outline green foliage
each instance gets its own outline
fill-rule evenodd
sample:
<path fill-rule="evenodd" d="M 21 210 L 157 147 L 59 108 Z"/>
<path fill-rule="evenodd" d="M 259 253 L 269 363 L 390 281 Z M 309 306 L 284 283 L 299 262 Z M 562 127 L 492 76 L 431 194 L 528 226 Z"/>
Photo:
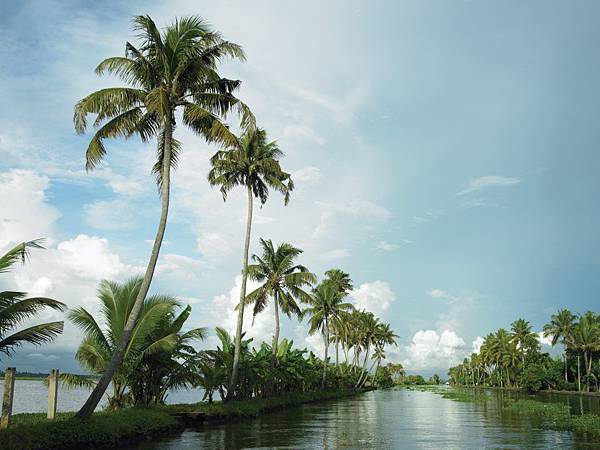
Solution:
<path fill-rule="evenodd" d="M 375 374 L 374 379 L 374 384 L 379 388 L 389 388 L 395 385 L 391 375 L 388 367 L 383 366 L 378 368 Z"/>
<path fill-rule="evenodd" d="M 74 418 L 73 413 L 60 413 L 54 422 L 47 421 L 46 414 L 33 414 L 15 415 L 11 428 L 0 431 L 0 448 L 7 450 L 60 449 L 96 448 L 102 446 L 115 448 L 125 440 L 129 441 L 144 440 L 149 438 L 154 434 L 179 428 L 180 424 L 166 412 L 154 409 L 138 408 L 131 408 L 118 411 L 95 413 L 89 420 L 83 421 Z"/>
<path fill-rule="evenodd" d="M 419 375 L 407 375 L 402 378 L 399 384 L 402 385 L 426 385 L 427 383 L 423 376 Z"/>
<path fill-rule="evenodd" d="M 512 323 L 511 332 L 501 329 L 486 335 L 479 352 L 464 360 L 463 363 L 449 369 L 449 377 L 452 384 L 461 385 L 521 388 L 533 392 L 546 389 L 599 391 L 600 387 L 600 365 L 597 361 L 600 357 L 600 315 L 590 311 L 584 314 L 576 315 L 563 308 L 551 317 L 551 321 L 544 326 L 544 336 L 551 337 L 553 346 L 559 343 L 564 347 L 563 361 L 553 359 L 546 353 L 541 353 L 538 334 L 533 332 L 530 323 L 520 318 Z"/>
<path fill-rule="evenodd" d="M 113 394 L 109 399 L 110 407 L 122 407 L 127 403 L 146 404 L 163 402 L 168 389 L 186 386 L 192 382 L 190 364 L 196 353 L 191 343 L 204 337 L 204 329 L 193 329 L 184 333 L 180 331 L 191 313 L 191 307 L 187 306 L 180 313 L 176 314 L 179 303 L 174 297 L 155 295 L 145 299 L 121 366 L 112 377 Z M 100 305 L 101 323 L 82 306 L 69 311 L 69 319 L 84 332 L 84 338 L 75 355 L 77 360 L 94 374 L 101 374 L 108 363 L 120 339 L 140 288 L 142 279 L 138 277 L 121 284 L 108 281 L 102 281 L 97 292 Z M 69 374 L 62 374 L 61 381 L 65 384 L 78 385 L 82 380 Z M 88 384 L 94 381 L 87 379 Z"/>
<path fill-rule="evenodd" d="M 57 321 L 30 326 L 26 328 L 15 330 L 23 323 L 33 318 L 41 311 L 48 308 L 63 312 L 66 308 L 65 304 L 53 299 L 42 297 L 27 298 L 25 292 L 3 291 L 0 295 L 0 352 L 9 355 L 18 347 L 26 343 L 40 345 L 53 341 L 63 331 L 64 321 Z M 19 244 L 0 257 L 0 273 L 8 272 L 11 267 L 19 261 L 23 263 L 27 260 L 31 248 L 43 248 L 38 240 L 24 242 Z"/>

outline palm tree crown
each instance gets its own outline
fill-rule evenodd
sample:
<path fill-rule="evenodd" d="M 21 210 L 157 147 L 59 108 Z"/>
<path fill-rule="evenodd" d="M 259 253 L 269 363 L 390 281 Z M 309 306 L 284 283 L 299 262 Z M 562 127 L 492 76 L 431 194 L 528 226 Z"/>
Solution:
<path fill-rule="evenodd" d="M 303 289 L 316 281 L 315 275 L 302 265 L 294 263 L 296 259 L 303 251 L 287 243 L 280 244 L 276 249 L 271 240 L 261 239 L 262 255 L 253 255 L 254 264 L 248 267 L 249 275 L 252 279 L 261 283 L 259 287 L 246 296 L 245 304 L 254 304 L 253 315 L 255 316 L 265 309 L 269 299 L 273 299 L 276 319 L 276 328 L 273 343 L 273 353 L 276 355 L 279 330 L 279 307 L 289 318 L 293 313 L 301 318 L 302 312 L 296 300 L 310 303 L 311 295 Z"/>
<path fill-rule="evenodd" d="M 267 201 L 269 187 L 283 194 L 285 205 L 289 200 L 290 194 L 294 186 L 290 174 L 282 170 L 279 161 L 283 154 L 275 141 L 268 142 L 265 130 L 257 129 L 244 133 L 236 144 L 225 150 L 218 151 L 211 159 L 212 168 L 208 176 L 210 184 L 219 186 L 224 199 L 226 199 L 228 192 L 236 186 L 245 186 L 252 191 L 253 195 L 263 204 Z"/>
<path fill-rule="evenodd" d="M 18 347 L 26 343 L 38 345 L 53 341 L 63 330 L 64 322 L 58 321 L 31 326 L 14 332 L 17 326 L 34 317 L 45 308 L 49 308 L 59 311 L 64 311 L 67 305 L 51 298 L 39 297 L 26 298 L 26 293 L 13 291 L 0 292 L 0 352 L 9 355 Z M 42 248 L 39 241 L 30 241 L 19 244 L 0 257 L 0 273 L 8 272 L 11 266 L 20 261 L 25 262 L 28 256 L 28 250 L 32 248 Z"/>
<path fill-rule="evenodd" d="M 218 63 L 225 57 L 244 59 L 244 53 L 239 45 L 226 41 L 197 16 L 184 17 L 176 21 L 165 30 L 161 32 L 149 16 L 138 16 L 134 18 L 134 30 L 138 32 L 139 42 L 137 47 L 127 41 L 125 55 L 107 58 L 96 67 L 96 74 L 101 75 L 106 73 L 115 75 L 130 86 L 100 89 L 76 103 L 74 118 L 75 130 L 82 134 L 88 126 L 87 114 L 95 114 L 94 127 L 98 129 L 89 144 L 86 155 L 86 169 L 94 169 L 107 153 L 103 141 L 108 138 L 139 136 L 145 142 L 158 136 L 158 160 L 154 168 L 155 173 L 161 180 L 165 141 L 175 125 L 175 110 L 181 107 L 183 111 L 182 119 L 185 124 L 208 141 L 235 146 L 238 140 L 221 120 L 231 109 L 241 113 L 243 128 L 253 128 L 254 118 L 248 107 L 232 94 L 240 87 L 240 81 L 223 78 L 216 71 Z M 174 144 L 169 160 L 172 166 L 177 163 L 179 146 Z"/>

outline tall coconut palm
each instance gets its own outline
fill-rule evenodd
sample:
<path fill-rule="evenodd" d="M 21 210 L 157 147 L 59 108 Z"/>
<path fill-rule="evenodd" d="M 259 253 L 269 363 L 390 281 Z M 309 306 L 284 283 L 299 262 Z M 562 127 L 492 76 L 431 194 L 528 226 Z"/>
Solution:
<path fill-rule="evenodd" d="M 53 299 L 42 297 L 35 297 L 27 298 L 25 292 L 11 291 L 0 292 L 0 352 L 9 355 L 18 347 L 26 343 L 39 345 L 50 342 L 56 338 L 63 330 L 63 321 L 57 321 L 35 325 L 15 331 L 14 329 L 24 322 L 34 317 L 45 308 L 49 308 L 59 311 L 63 311 L 67 308 L 65 304 Z M 20 261 L 24 263 L 28 256 L 29 249 L 42 247 L 39 240 L 24 242 L 19 244 L 0 257 L 0 273 L 8 272 L 13 265 Z"/>
<path fill-rule="evenodd" d="M 524 368 L 525 364 L 525 356 L 528 351 L 533 351 L 539 349 L 539 337 L 537 333 L 533 332 L 530 323 L 526 320 L 519 318 L 511 324 L 511 337 L 517 349 L 521 356 L 522 367 Z"/>
<path fill-rule="evenodd" d="M 107 58 L 95 68 L 98 75 L 108 73 L 116 76 L 129 86 L 101 89 L 80 100 L 75 106 L 74 121 L 76 131 L 81 134 L 88 128 L 87 115 L 96 114 L 94 125 L 97 129 L 89 144 L 86 155 L 86 169 L 93 170 L 106 155 L 104 139 L 137 136 L 145 143 L 156 137 L 157 145 L 157 160 L 153 169 L 160 187 L 161 213 L 156 236 L 141 288 L 118 345 L 99 383 L 77 415 L 81 418 L 90 417 L 122 360 L 152 280 L 166 226 L 170 193 L 170 171 L 176 165 L 181 147 L 174 134 L 178 109 L 182 109 L 182 122 L 209 142 L 230 146 L 238 145 L 236 137 L 222 121 L 228 112 L 235 111 L 241 115 L 241 128 L 250 129 L 254 127 L 254 118 L 248 107 L 233 95 L 241 82 L 222 78 L 217 72 L 217 66 L 223 58 L 231 57 L 243 60 L 244 54 L 240 46 L 224 40 L 219 33 L 214 31 L 201 19 L 195 16 L 187 17 L 178 20 L 161 32 L 149 16 L 136 16 L 133 28 L 138 33 L 139 43 L 137 47 L 127 41 L 125 56 Z"/>
<path fill-rule="evenodd" d="M 352 304 L 344 302 L 344 298 L 340 293 L 338 286 L 332 283 L 323 282 L 313 289 L 312 294 L 309 299 L 310 307 L 304 310 L 303 314 L 309 316 L 309 334 L 313 334 L 318 331 L 322 334 L 324 342 L 324 354 L 322 380 L 321 384 L 323 388 L 325 387 L 326 373 L 328 362 L 328 349 L 330 342 L 329 338 L 332 324 L 341 321 L 344 313 L 350 312 L 354 308 Z"/>
<path fill-rule="evenodd" d="M 175 309 L 181 305 L 173 296 L 154 295 L 144 299 L 139 319 L 136 321 L 131 338 L 124 354 L 123 362 L 111 377 L 113 393 L 109 403 L 114 407 L 124 406 L 126 389 L 132 380 L 131 374 L 146 357 L 172 350 L 178 346 L 203 337 L 205 333 L 200 327 L 181 334 L 181 329 L 191 310 L 189 306 L 177 315 Z M 121 340 L 143 282 L 142 277 L 136 277 L 122 284 L 103 280 L 98 287 L 98 298 L 100 302 L 100 311 L 98 316 L 79 306 L 68 313 L 69 318 L 84 334 L 83 340 L 76 352 L 75 358 L 86 368 L 96 374 L 103 374 L 110 363 L 112 357 Z"/>
<path fill-rule="evenodd" d="M 360 345 L 365 351 L 361 374 L 355 387 L 360 387 L 363 382 L 363 377 L 367 377 L 367 363 L 370 353 L 371 346 L 375 345 L 377 332 L 379 323 L 379 319 L 374 316 L 371 312 L 362 311 L 359 315 L 359 339 Z"/>
<path fill-rule="evenodd" d="M 325 271 L 325 278 L 323 282 L 332 284 L 340 296 L 345 297 L 349 292 L 353 290 L 353 282 L 348 273 L 336 268 Z M 330 333 L 335 344 L 336 358 L 336 369 L 339 364 L 339 346 L 348 332 L 349 317 L 341 318 L 343 320 L 340 320 L 335 323 L 331 324 Z M 347 361 L 347 352 L 346 354 L 346 363 Z"/>
<path fill-rule="evenodd" d="M 268 142 L 267 135 L 263 129 L 247 131 L 240 139 L 239 143 L 225 150 L 217 152 L 211 159 L 212 168 L 208 176 L 209 181 L 212 186 L 219 186 L 224 200 L 230 190 L 237 186 L 245 186 L 247 193 L 247 218 L 242 263 L 242 279 L 240 293 L 240 303 L 243 303 L 246 293 L 248 270 L 248 256 L 252 222 L 253 208 L 253 200 L 255 196 L 264 205 L 268 199 L 269 187 L 284 194 L 284 204 L 288 204 L 290 193 L 294 187 L 290 174 L 282 170 L 279 161 L 283 154 L 275 141 Z M 235 354 L 228 393 L 232 393 L 237 382 L 239 370 L 244 308 L 238 308 L 235 343 Z"/>
<path fill-rule="evenodd" d="M 244 305 L 254 304 L 253 313 L 254 317 L 265 309 L 268 304 L 269 298 L 273 300 L 275 319 L 275 329 L 273 338 L 272 353 L 276 356 L 280 330 L 279 309 L 289 317 L 293 314 L 302 318 L 302 312 L 297 301 L 309 303 L 312 297 L 304 289 L 317 281 L 315 275 L 302 265 L 295 264 L 296 259 L 303 251 L 287 243 L 280 244 L 276 249 L 271 240 L 265 240 L 261 238 L 260 242 L 262 250 L 262 255 L 253 255 L 254 264 L 248 266 L 248 273 L 250 278 L 262 284 L 246 296 Z"/>
<path fill-rule="evenodd" d="M 589 382 L 592 371 L 593 356 L 595 352 L 600 351 L 600 321 L 598 317 L 595 313 L 589 311 L 584 314 L 579 316 L 578 321 L 573 328 L 572 339 L 569 345 L 575 350 L 583 355 L 584 363 L 584 368 L 586 372 L 586 388 L 589 392 Z"/>
<path fill-rule="evenodd" d="M 572 338 L 573 329 L 575 320 L 575 315 L 570 311 L 566 309 L 562 309 L 555 314 L 551 316 L 551 321 L 544 326 L 544 336 L 547 337 L 552 336 L 552 346 L 555 346 L 559 342 L 563 345 L 564 371 L 565 382 L 568 382 L 567 344 Z"/>

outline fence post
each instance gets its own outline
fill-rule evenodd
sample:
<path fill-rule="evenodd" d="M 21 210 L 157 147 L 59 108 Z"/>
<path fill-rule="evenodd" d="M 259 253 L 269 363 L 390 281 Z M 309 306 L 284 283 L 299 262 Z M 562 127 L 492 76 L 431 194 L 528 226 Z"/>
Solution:
<path fill-rule="evenodd" d="M 16 370 L 14 367 L 10 367 L 5 370 L 4 383 L 4 388 L 2 406 L 2 412 L 0 420 L 0 428 L 4 429 L 9 427 L 12 411 L 14 392 L 14 386 L 16 375 Z"/>
<path fill-rule="evenodd" d="M 52 369 L 49 376 L 48 393 L 48 409 L 47 418 L 50 420 L 54 420 L 56 415 L 57 405 L 58 384 L 59 376 L 59 369 Z"/>

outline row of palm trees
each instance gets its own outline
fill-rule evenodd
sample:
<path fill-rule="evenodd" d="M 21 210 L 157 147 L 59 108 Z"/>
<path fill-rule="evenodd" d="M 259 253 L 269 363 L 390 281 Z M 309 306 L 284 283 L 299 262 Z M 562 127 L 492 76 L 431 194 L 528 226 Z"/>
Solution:
<path fill-rule="evenodd" d="M 210 160 L 212 167 L 208 175 L 209 185 L 219 187 L 225 201 L 233 187 L 242 186 L 247 192 L 247 217 L 242 258 L 242 282 L 233 347 L 233 357 L 226 390 L 226 401 L 238 391 L 243 344 L 244 310 L 246 305 L 253 305 L 255 317 L 272 299 L 276 318 L 271 354 L 277 355 L 279 348 L 279 312 L 300 317 L 310 315 L 310 333 L 320 332 L 324 337 L 325 351 L 321 385 L 325 385 L 329 344 L 335 342 L 337 356 L 340 345 L 347 354 L 353 350 L 353 367 L 357 369 L 360 353 L 365 354 L 357 386 L 363 385 L 368 378 L 367 363 L 372 348 L 378 365 L 384 357 L 383 346 L 394 341 L 395 335 L 370 313 L 352 311 L 351 305 L 343 300 L 352 287 L 348 274 L 333 270 L 317 285 L 315 275 L 293 261 L 302 251 L 288 244 L 276 247 L 269 241 L 261 240 L 262 254 L 253 256 L 253 264 L 248 264 L 254 198 L 265 204 L 270 190 L 281 192 L 287 205 L 294 187 L 290 174 L 282 169 L 279 161 L 283 154 L 276 142 L 269 140 L 265 131 L 257 127 L 255 118 L 249 107 L 234 95 L 241 85 L 240 81 L 222 77 L 218 71 L 220 63 L 226 58 L 244 60 L 244 52 L 239 45 L 228 41 L 197 16 L 183 17 L 160 31 L 150 16 L 136 16 L 132 22 L 138 42 L 125 44 L 125 55 L 104 59 L 96 68 L 97 75 L 110 74 L 121 80 L 124 86 L 101 89 L 85 97 L 76 104 L 73 121 L 77 133 L 86 133 L 89 116 L 93 116 L 94 133 L 89 142 L 86 154 L 86 170 L 94 170 L 106 157 L 105 139 L 137 137 L 146 143 L 156 138 L 157 156 L 153 171 L 159 188 L 161 211 L 152 251 L 143 277 L 136 281 L 121 328 L 107 340 L 81 308 L 72 312 L 71 317 L 85 332 L 88 340 L 78 354 L 91 370 L 101 374 L 100 380 L 77 415 L 81 418 L 89 418 L 112 380 L 114 388 L 121 373 L 128 373 L 127 355 L 135 348 L 132 340 L 139 337 L 140 322 L 147 308 L 148 294 L 164 237 L 169 211 L 171 175 L 184 148 L 174 136 L 178 123 L 182 123 L 210 143 L 220 148 Z M 239 137 L 225 121 L 232 111 L 239 117 Z M 250 294 L 246 292 L 248 276 L 262 285 Z M 141 345 L 144 350 L 132 353 L 149 356 L 159 347 Z M 364 326 L 364 331 L 343 329 L 343 323 Z M 94 353 L 96 360 L 88 358 L 92 345 L 104 351 Z M 299 303 L 309 304 L 305 311 L 300 308 Z"/>
<path fill-rule="evenodd" d="M 590 311 L 577 315 L 564 308 L 552 316 L 550 322 L 544 326 L 543 335 L 550 338 L 552 345 L 563 344 L 563 361 L 553 359 L 546 353 L 541 353 L 540 334 L 533 331 L 529 322 L 523 319 L 518 319 L 511 324 L 510 331 L 502 328 L 493 333 L 486 335 L 478 353 L 474 353 L 460 364 L 449 369 L 450 381 L 456 384 L 482 386 L 514 387 L 518 388 L 534 386 L 538 389 L 582 390 L 582 382 L 585 390 L 598 390 L 598 380 L 600 376 L 600 315 Z"/>
<path fill-rule="evenodd" d="M 262 254 L 253 256 L 254 264 L 249 266 L 250 277 L 260 282 L 260 286 L 246 297 L 244 305 L 253 305 L 255 316 L 265 309 L 268 302 L 273 301 L 276 321 L 272 344 L 263 343 L 257 348 L 251 346 L 252 339 L 243 339 L 240 355 L 240 378 L 235 386 L 230 385 L 229 377 L 233 367 L 235 343 L 227 331 L 217 327 L 216 331 L 220 344 L 216 349 L 197 351 L 197 344 L 206 338 L 208 331 L 204 328 L 190 328 L 187 324 L 192 309 L 172 296 L 157 294 L 145 298 L 121 364 L 110 380 L 112 389 L 108 396 L 110 409 L 136 404 L 144 405 L 164 403 L 170 389 L 203 387 L 207 401 L 212 401 L 214 392 L 218 391 L 224 401 L 227 397 L 240 399 L 321 388 L 360 388 L 368 382 L 384 386 L 392 385 L 393 370 L 380 370 L 380 363 L 385 357 L 385 345 L 395 344 L 396 334 L 371 313 L 357 310 L 344 299 L 354 287 L 348 274 L 337 268 L 327 271 L 323 280 L 315 286 L 316 277 L 304 267 L 295 263 L 295 259 L 302 251 L 288 244 L 282 244 L 275 248 L 270 241 L 261 240 Z M 103 280 L 97 290 L 98 308 L 96 313 L 81 306 L 69 310 L 66 317 L 83 332 L 83 339 L 74 356 L 90 375 L 61 374 L 61 381 L 65 386 L 94 388 L 105 371 L 120 341 L 143 282 L 143 277 L 136 277 L 122 283 Z M 8 354 L 24 343 L 41 344 L 49 342 L 62 333 L 63 321 L 35 325 L 9 334 L 8 330 L 31 318 L 46 306 L 62 312 L 67 306 L 55 300 L 41 297 L 26 298 L 25 293 L 8 291 L 0 293 L 0 351 Z M 285 338 L 279 339 L 279 312 L 309 319 L 309 332 L 322 334 L 324 345 L 323 359 L 305 350 L 293 349 L 293 342 Z M 30 248 L 42 248 L 37 241 L 19 244 L 0 259 L 0 271 L 4 272 L 13 264 L 26 258 Z M 335 344 L 335 365 L 330 360 L 327 350 Z M 339 346 L 344 350 L 344 362 L 339 356 Z M 367 368 L 369 358 L 373 363 Z"/>

